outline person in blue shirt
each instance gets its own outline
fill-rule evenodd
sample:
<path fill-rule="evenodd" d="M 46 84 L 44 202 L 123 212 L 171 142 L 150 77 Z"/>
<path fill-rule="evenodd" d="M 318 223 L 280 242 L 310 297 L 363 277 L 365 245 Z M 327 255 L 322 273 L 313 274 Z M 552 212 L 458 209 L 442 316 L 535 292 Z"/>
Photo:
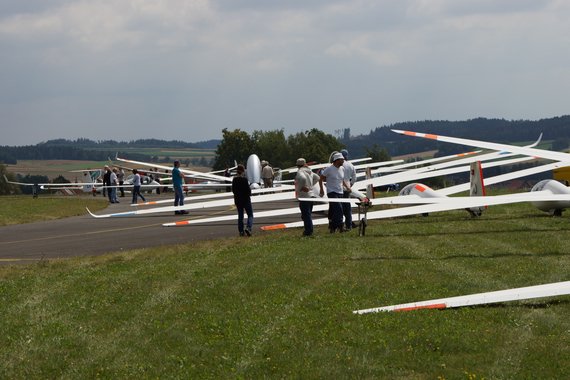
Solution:
<path fill-rule="evenodd" d="M 175 194 L 174 206 L 184 206 L 184 195 L 183 191 L 184 179 L 184 174 L 180 171 L 179 166 L 180 168 L 180 163 L 177 159 L 174 163 L 174 166 L 172 170 L 172 176 L 173 186 Z M 189 212 L 185 210 L 175 211 L 175 215 L 182 214 L 186 214 Z"/>

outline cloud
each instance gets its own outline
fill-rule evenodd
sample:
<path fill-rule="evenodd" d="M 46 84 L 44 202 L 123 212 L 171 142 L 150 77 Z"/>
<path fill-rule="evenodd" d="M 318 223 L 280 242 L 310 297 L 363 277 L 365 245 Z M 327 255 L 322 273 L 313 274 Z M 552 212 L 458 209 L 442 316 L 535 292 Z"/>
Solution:
<path fill-rule="evenodd" d="M 0 48 L 4 53 L 0 66 L 0 123 L 12 131 L 5 141 L 25 141 L 32 136 L 66 137 L 72 131 L 80 137 L 98 138 L 114 135 L 118 138 L 132 138 L 134 129 L 140 137 L 159 137 L 167 131 L 190 141 L 221 137 L 222 128 L 240 128 L 244 130 L 284 128 L 287 134 L 314 127 L 329 131 L 350 127 L 353 133 L 364 132 L 383 124 L 436 117 L 440 119 L 484 116 L 521 118 L 554 116 L 567 112 L 565 97 L 570 78 L 566 36 L 570 35 L 570 3 L 562 0 L 412 0 L 292 1 L 282 2 L 255 0 L 113 0 L 91 1 L 51 0 L 4 0 L 0 5 Z M 42 132 L 31 133 L 34 127 Z"/>

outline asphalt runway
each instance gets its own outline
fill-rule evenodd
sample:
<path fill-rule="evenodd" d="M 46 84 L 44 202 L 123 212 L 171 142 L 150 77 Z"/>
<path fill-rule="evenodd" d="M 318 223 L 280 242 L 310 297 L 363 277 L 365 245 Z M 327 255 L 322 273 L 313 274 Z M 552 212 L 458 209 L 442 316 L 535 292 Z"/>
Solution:
<path fill-rule="evenodd" d="M 89 256 L 124 250 L 187 243 L 194 241 L 218 239 L 238 235 L 237 226 L 237 213 L 232 205 L 217 208 L 194 210 L 188 215 L 176 215 L 169 213 L 154 215 L 96 219 L 88 214 L 51 221 L 0 227 L 0 264 L 32 263 L 37 261 L 78 256 Z M 279 208 L 297 207 L 297 202 L 293 200 L 263 203 L 254 203 L 254 220 L 253 239 L 258 234 L 271 233 L 259 230 L 260 226 L 300 220 L 300 212 L 294 215 L 255 219 L 255 212 Z M 235 219 L 231 221 L 176 227 L 163 227 L 162 223 L 224 215 L 235 215 Z M 111 204 L 104 210 L 96 213 L 101 214 L 135 210 L 129 203 L 129 198 L 119 198 L 123 201 L 118 204 Z M 187 198 L 187 205 L 191 198 Z"/>

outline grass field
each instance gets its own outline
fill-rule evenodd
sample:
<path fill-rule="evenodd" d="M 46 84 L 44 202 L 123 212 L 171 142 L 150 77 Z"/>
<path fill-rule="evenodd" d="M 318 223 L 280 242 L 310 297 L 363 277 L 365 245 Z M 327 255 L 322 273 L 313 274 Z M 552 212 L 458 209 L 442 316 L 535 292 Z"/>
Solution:
<path fill-rule="evenodd" d="M 120 150 L 128 153 L 135 153 L 149 155 L 149 156 L 168 157 L 180 159 L 189 158 L 197 158 L 204 157 L 208 159 L 214 158 L 215 154 L 215 149 L 197 149 L 179 148 L 181 149 L 173 148 L 126 148 Z"/>
<path fill-rule="evenodd" d="M 0 197 L 0 226 L 26 223 L 56 219 L 73 216 L 84 215 L 86 206 L 93 210 L 101 210 L 108 206 L 108 201 L 104 198 L 97 198 L 87 195 L 75 196 L 71 197 L 45 196 L 40 195 L 39 199 L 34 199 L 30 196 L 4 196 Z"/>
<path fill-rule="evenodd" d="M 468 308 L 362 315 L 351 314 L 357 309 L 569 280 L 570 266 L 569 227 L 567 218 L 551 218 L 526 205 L 495 206 L 479 219 L 472 219 L 460 211 L 416 217 L 371 222 L 364 238 L 353 233 L 329 235 L 320 227 L 315 238 L 300 238 L 300 230 L 257 234 L 251 238 L 238 238 L 109 254 L 104 256 L 0 268 L 0 378 L 284 378 L 505 379 L 566 378 L 570 372 L 570 300 L 568 296 Z"/>
<path fill-rule="evenodd" d="M 51 180 L 61 175 L 72 182 L 82 182 L 83 178 L 82 173 L 73 173 L 72 170 L 93 169 L 101 169 L 106 165 L 110 165 L 109 161 L 93 161 L 71 160 L 18 160 L 18 163 L 14 165 L 6 165 L 7 170 L 12 173 L 17 173 L 23 175 L 45 175 Z M 189 165 L 193 170 L 206 172 L 211 170 L 211 168 Z M 173 163 L 159 163 L 170 168 Z M 123 165 L 130 168 L 135 166 L 131 164 Z M 138 166 L 137 168 L 149 169 L 149 168 Z M 181 167 L 184 169 L 187 167 L 183 164 Z M 122 164 L 116 161 L 115 164 Z"/>

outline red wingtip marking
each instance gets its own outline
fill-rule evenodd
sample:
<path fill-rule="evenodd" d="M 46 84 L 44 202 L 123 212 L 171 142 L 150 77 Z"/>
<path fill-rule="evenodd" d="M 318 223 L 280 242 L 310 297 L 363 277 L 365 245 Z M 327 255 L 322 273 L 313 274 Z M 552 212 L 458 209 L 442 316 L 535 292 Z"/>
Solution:
<path fill-rule="evenodd" d="M 416 184 L 415 189 L 421 192 L 423 192 L 427 189 L 425 187 L 419 184 Z"/>
<path fill-rule="evenodd" d="M 179 222 L 175 222 L 176 227 L 177 226 L 188 225 L 189 223 L 189 221 L 177 221 Z"/>
<path fill-rule="evenodd" d="M 261 230 L 265 230 L 265 231 L 269 230 L 273 230 L 282 229 L 286 228 L 285 224 L 276 224 L 278 225 L 263 226 L 262 225 Z"/>
<path fill-rule="evenodd" d="M 441 303 L 439 304 L 435 304 L 420 306 L 409 307 L 397 309 L 394 310 L 395 312 L 408 311 L 423 309 L 444 309 L 447 307 L 445 303 Z"/>

